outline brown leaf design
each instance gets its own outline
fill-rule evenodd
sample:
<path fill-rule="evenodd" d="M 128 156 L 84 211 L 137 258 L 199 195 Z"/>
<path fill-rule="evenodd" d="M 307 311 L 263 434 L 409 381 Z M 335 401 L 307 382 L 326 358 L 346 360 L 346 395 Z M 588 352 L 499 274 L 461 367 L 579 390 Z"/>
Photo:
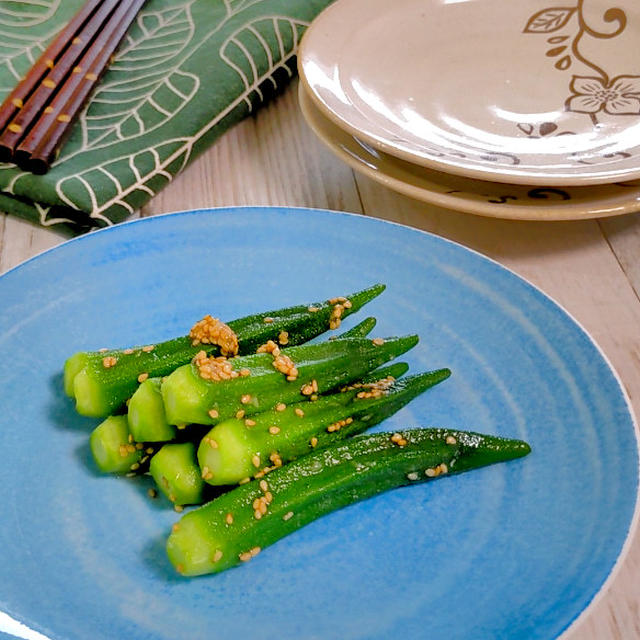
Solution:
<path fill-rule="evenodd" d="M 567 200 L 571 199 L 570 194 L 566 191 L 554 188 L 535 188 L 528 191 L 528 196 L 532 198 L 539 199 L 556 199 Z"/>
<path fill-rule="evenodd" d="M 565 55 L 554 64 L 555 67 L 560 70 L 564 70 L 568 69 L 571 65 L 571 58 L 569 55 Z"/>
<path fill-rule="evenodd" d="M 546 54 L 549 57 L 553 57 L 558 55 L 565 51 L 567 47 L 565 46 L 558 46 L 560 47 L 555 47 L 547 51 Z"/>
<path fill-rule="evenodd" d="M 518 122 L 517 127 L 519 129 L 528 136 L 532 134 L 534 128 L 532 124 L 526 123 L 519 123 Z"/>
<path fill-rule="evenodd" d="M 554 7 L 541 10 L 531 16 L 523 31 L 525 33 L 550 33 L 561 29 L 569 20 L 576 10 L 576 7 Z"/>
<path fill-rule="evenodd" d="M 511 200 L 515 200 L 519 199 L 515 196 L 511 195 L 500 195 L 487 199 L 487 203 L 498 204 L 504 204 Z"/>
<path fill-rule="evenodd" d="M 544 122 L 539 127 L 539 131 L 541 136 L 546 136 L 556 131 L 558 127 L 555 123 L 551 122 Z"/>

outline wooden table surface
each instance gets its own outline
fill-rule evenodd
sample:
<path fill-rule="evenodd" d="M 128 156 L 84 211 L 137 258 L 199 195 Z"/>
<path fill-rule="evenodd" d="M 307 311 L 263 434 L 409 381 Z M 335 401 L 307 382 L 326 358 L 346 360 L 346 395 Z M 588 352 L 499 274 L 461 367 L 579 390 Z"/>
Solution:
<path fill-rule="evenodd" d="M 640 404 L 640 213 L 608 219 L 545 223 L 498 220 L 452 212 L 405 198 L 355 173 L 336 158 L 312 135 L 298 108 L 295 82 L 279 99 L 227 133 L 139 213 L 143 216 L 186 209 L 230 205 L 282 205 L 326 208 L 354 212 L 402 223 L 455 240 L 499 261 L 539 287 L 566 308 L 594 337 L 619 373 L 637 414 Z M 611 583 L 566 635 L 570 640 L 640 639 L 640 535 L 635 535 L 625 560 Z M 66 240 L 63 236 L 0 213 L 0 274 L 27 258 Z"/>

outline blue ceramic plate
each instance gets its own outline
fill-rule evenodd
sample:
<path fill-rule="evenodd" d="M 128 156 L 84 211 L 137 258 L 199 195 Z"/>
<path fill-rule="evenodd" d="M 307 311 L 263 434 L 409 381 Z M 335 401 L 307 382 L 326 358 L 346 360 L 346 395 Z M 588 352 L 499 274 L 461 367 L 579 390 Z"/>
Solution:
<path fill-rule="evenodd" d="M 191 212 L 133 222 L 71 241 L 24 264 L 0 278 L 0 379 L 2 387 L 0 485 L 3 497 L 0 564 L 0 629 L 24 638 L 79 639 L 231 639 L 266 636 L 298 640 L 416 638 L 552 638 L 568 627 L 592 600 L 615 566 L 633 521 L 638 481 L 638 451 L 633 418 L 618 380 L 592 340 L 563 310 L 533 287 L 489 259 L 437 237 L 369 218 L 311 210 L 249 208 Z M 423 340 L 407 359 L 414 371 L 450 366 L 454 374 L 387 422 L 384 427 L 443 425 L 527 439 L 534 450 L 528 458 L 388 493 L 325 517 L 264 551 L 253 562 L 222 574 L 189 580 L 176 577 L 164 554 L 164 540 L 177 515 L 161 500 L 149 500 L 147 479 L 101 477 L 93 470 L 86 441 L 96 421 L 78 417 L 60 389 L 63 360 L 75 350 L 155 342 L 184 332 L 207 311 L 227 319 L 266 308 L 347 293 L 379 281 L 389 289 L 366 309 L 379 318 L 378 335 L 418 332 Z"/>

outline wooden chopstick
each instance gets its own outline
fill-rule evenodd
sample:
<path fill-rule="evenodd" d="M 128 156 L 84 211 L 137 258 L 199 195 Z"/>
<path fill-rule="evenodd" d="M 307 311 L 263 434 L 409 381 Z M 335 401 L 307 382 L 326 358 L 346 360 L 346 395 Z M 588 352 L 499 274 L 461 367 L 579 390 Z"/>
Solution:
<path fill-rule="evenodd" d="M 23 82 L 24 88 L 17 87 L 0 107 L 0 115 L 6 115 L 4 125 L 0 127 L 0 161 L 13 161 L 26 170 L 39 174 L 46 173 L 59 150 L 73 122 L 107 67 L 115 50 L 146 0 L 89 0 L 87 2 L 36 63 Z M 45 54 L 54 52 L 53 59 Z"/>
<path fill-rule="evenodd" d="M 70 128 L 72 122 L 81 109 L 107 67 L 110 59 L 143 4 L 146 0 L 121 0 L 107 23 L 78 62 L 68 79 L 53 98 L 48 107 L 24 138 L 15 153 L 15 161 L 23 168 L 33 173 L 40 174 L 46 173 Z"/>
<path fill-rule="evenodd" d="M 53 40 L 26 75 L 4 101 L 0 107 L 0 131 L 4 129 L 14 118 L 16 114 L 22 107 L 33 91 L 42 81 L 49 71 L 51 67 L 57 63 L 60 57 L 82 28 L 91 17 L 103 0 L 89 0 L 83 6 Z M 0 157 L 0 161 L 6 161 L 4 157 Z"/>
<path fill-rule="evenodd" d="M 56 63 L 48 66 L 47 72 L 41 82 L 36 86 L 27 100 L 4 130 L 0 136 L 0 158 L 9 156 L 12 161 L 14 151 L 26 133 L 47 106 L 52 97 L 71 72 L 77 61 L 106 22 L 117 5 L 119 0 L 102 0 L 97 9 L 69 43 Z"/>

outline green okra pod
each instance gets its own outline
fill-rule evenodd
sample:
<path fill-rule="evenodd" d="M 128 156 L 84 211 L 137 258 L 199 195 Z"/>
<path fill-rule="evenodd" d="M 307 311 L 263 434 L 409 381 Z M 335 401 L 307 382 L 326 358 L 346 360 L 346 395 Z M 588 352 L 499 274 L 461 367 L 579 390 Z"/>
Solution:
<path fill-rule="evenodd" d="M 264 469 L 287 462 L 307 453 L 317 447 L 323 447 L 365 430 L 387 418 L 424 391 L 449 377 L 450 372 L 447 368 L 396 380 L 386 377 L 386 371 L 379 372 L 380 378 L 345 391 L 321 397 L 316 402 L 292 404 L 281 411 L 273 410 L 255 415 L 251 426 L 247 427 L 245 421 L 233 418 L 217 424 L 203 439 L 198 449 L 198 460 L 205 481 L 213 485 L 232 484 L 253 476 L 264 474 Z"/>
<path fill-rule="evenodd" d="M 242 485 L 187 514 L 174 526 L 167 542 L 167 552 L 171 562 L 179 573 L 189 576 L 218 572 L 250 560 L 271 544 L 327 513 L 402 485 L 414 484 L 438 477 L 524 456 L 530 452 L 530 446 L 522 441 L 447 429 L 413 429 L 396 432 L 357 436 L 309 454 L 273 471 L 263 478 Z"/>
<path fill-rule="evenodd" d="M 166 417 L 160 389 L 162 378 L 149 378 L 140 384 L 128 403 L 128 414 L 129 428 L 135 440 L 149 442 L 165 442 L 172 441 L 176 436 L 176 428 L 168 423 Z M 372 331 L 376 323 L 375 318 L 369 317 L 341 335 L 334 337 L 337 339 L 351 337 L 364 337 Z"/>
<path fill-rule="evenodd" d="M 207 494 L 204 488 L 212 488 L 204 483 L 203 475 L 209 476 L 209 470 L 203 471 L 196 456 L 196 444 L 202 440 L 204 434 L 200 425 L 191 425 L 187 428 L 176 433 L 177 438 L 187 438 L 186 442 L 167 444 L 162 446 L 151 462 L 150 471 L 159 489 L 172 502 L 177 505 L 201 503 Z M 395 363 L 375 371 L 378 377 L 362 378 L 362 384 L 389 377 L 395 379 L 401 377 L 408 369 L 407 363 Z M 234 469 L 243 458 L 234 459 L 234 441 L 227 445 L 223 445 L 222 450 L 228 461 L 227 466 Z M 337 393 L 332 395 L 333 403 L 342 406 L 355 396 L 356 390 L 346 393 Z M 251 466 L 252 452 L 245 450 L 245 463 Z M 230 484 L 241 480 L 243 475 L 228 480 Z M 242 430 L 246 429 L 244 422 L 234 419 Z M 257 414 L 256 420 L 264 422 L 263 414 Z M 307 406 L 315 405 L 317 403 L 306 403 Z M 211 440 L 209 440 L 209 450 L 211 446 Z M 275 412 L 278 417 L 281 412 Z"/>
<path fill-rule="evenodd" d="M 383 339 L 349 338 L 282 349 L 278 354 L 260 353 L 219 362 L 210 360 L 198 361 L 180 367 L 164 380 L 161 391 L 168 423 L 177 425 L 193 423 L 212 424 L 234 417 L 248 417 L 256 413 L 275 408 L 278 404 L 296 402 L 309 398 L 360 378 L 365 374 L 411 349 L 418 341 L 417 335 Z"/>
<path fill-rule="evenodd" d="M 124 414 L 108 417 L 93 430 L 90 437 L 90 448 L 95 464 L 100 471 L 107 473 L 138 475 L 147 471 L 150 457 L 156 450 L 155 446 L 135 441 L 129 430 L 127 418 Z"/>
<path fill-rule="evenodd" d="M 178 367 L 189 362 L 202 349 L 208 354 L 218 355 L 220 350 L 217 344 L 194 344 L 188 335 L 167 341 L 135 348 L 76 353 L 66 361 L 64 371 L 64 388 L 68 395 L 75 398 L 77 411 L 83 415 L 94 417 L 105 417 L 119 409 L 133 394 L 142 378 L 165 376 Z M 243 354 L 253 353 L 262 344 L 270 340 L 278 341 L 282 344 L 295 345 L 301 344 L 339 325 L 340 319 L 352 314 L 381 293 L 385 287 L 379 284 L 348 296 L 256 314 L 229 322 L 228 327 L 237 335 L 238 353 Z M 336 318 L 336 309 L 340 309 L 340 315 Z"/>
<path fill-rule="evenodd" d="M 179 505 L 200 504 L 203 498 L 205 485 L 197 462 L 195 444 L 190 442 L 172 443 L 163 445 L 157 453 L 152 457 L 150 465 L 150 472 L 158 487 L 172 503 Z"/>

